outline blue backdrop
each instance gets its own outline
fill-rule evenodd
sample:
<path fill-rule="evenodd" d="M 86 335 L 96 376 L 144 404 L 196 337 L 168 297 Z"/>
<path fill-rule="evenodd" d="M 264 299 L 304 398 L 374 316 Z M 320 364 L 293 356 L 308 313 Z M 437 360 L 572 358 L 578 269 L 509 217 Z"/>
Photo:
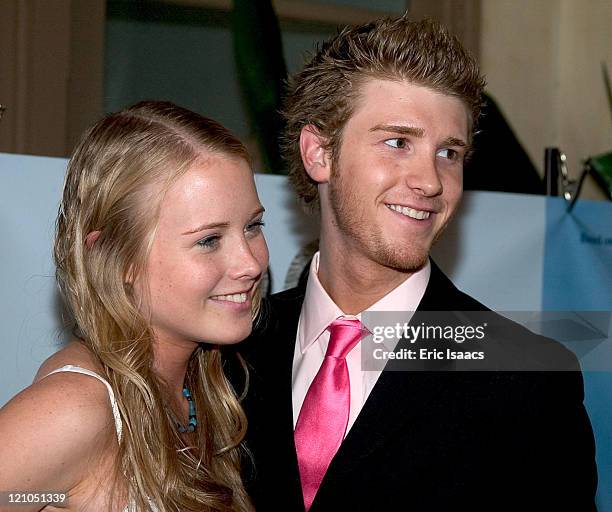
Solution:
<path fill-rule="evenodd" d="M 567 203 L 561 198 L 548 198 L 546 208 L 546 233 L 543 278 L 543 311 L 612 311 L 612 206 L 609 202 L 579 201 L 571 213 L 567 213 Z M 598 506 L 600 512 L 612 512 L 612 375 L 611 371 L 589 371 L 590 360 L 609 356 L 609 343 L 596 346 L 583 363 L 585 386 L 585 402 L 593 425 L 596 441 L 598 471 L 599 475 Z"/>

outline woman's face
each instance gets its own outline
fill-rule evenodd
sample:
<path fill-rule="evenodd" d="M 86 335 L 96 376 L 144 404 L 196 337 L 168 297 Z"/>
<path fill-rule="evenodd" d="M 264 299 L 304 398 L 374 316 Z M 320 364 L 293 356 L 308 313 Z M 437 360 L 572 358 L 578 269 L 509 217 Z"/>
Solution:
<path fill-rule="evenodd" d="M 152 327 L 158 341 L 175 343 L 206 342 L 217 344 L 229 344 L 239 342 L 249 335 L 252 328 L 252 302 L 256 284 L 268 264 L 268 250 L 262 231 L 263 208 L 258 197 L 251 169 L 243 159 L 208 152 L 201 157 L 168 190 L 160 206 L 160 216 L 146 268 L 145 280 L 149 290 L 135 283 L 135 291 L 150 319 Z"/>

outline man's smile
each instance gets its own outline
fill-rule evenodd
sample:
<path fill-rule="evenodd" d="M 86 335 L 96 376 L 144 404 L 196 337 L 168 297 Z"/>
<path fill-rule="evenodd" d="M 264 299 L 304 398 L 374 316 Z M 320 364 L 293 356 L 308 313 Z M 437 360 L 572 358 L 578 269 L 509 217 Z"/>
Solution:
<path fill-rule="evenodd" d="M 394 204 L 385 204 L 388 208 L 396 212 L 413 219 L 420 220 L 429 219 L 431 212 L 424 210 L 419 210 L 405 206 Z"/>

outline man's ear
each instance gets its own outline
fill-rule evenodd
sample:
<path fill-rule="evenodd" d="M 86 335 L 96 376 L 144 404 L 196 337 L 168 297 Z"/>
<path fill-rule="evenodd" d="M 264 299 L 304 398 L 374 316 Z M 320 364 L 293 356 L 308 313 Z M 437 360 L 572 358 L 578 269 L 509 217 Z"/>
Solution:
<path fill-rule="evenodd" d="M 324 146 L 324 139 L 320 134 L 317 128 L 312 125 L 307 125 L 302 128 L 300 136 L 300 149 L 304 167 L 309 176 L 317 183 L 324 183 L 328 182 L 331 171 L 331 160 L 329 155 Z"/>

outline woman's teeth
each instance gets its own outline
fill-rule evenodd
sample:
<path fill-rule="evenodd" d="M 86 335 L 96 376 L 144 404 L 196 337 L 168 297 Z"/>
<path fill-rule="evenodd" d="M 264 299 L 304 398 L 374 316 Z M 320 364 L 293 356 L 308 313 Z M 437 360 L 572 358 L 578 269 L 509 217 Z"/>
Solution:
<path fill-rule="evenodd" d="M 247 298 L 247 293 L 239 293 L 241 294 L 224 295 L 220 295 L 211 297 L 212 299 L 222 301 L 227 301 L 239 303 L 243 303 L 246 302 Z"/>

